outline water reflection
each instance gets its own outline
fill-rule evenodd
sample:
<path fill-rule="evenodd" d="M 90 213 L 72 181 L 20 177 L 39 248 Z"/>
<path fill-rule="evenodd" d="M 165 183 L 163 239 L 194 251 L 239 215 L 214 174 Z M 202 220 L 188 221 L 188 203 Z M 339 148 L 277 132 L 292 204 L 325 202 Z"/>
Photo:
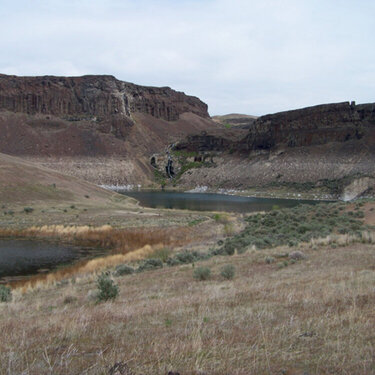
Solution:
<path fill-rule="evenodd" d="M 0 239 L 0 282 L 11 277 L 23 276 L 35 274 L 41 272 L 45 272 L 55 268 L 58 266 L 71 263 L 79 259 L 90 257 L 104 252 L 102 251 L 75 247 L 69 245 L 45 241 L 26 240 L 18 239 Z"/>

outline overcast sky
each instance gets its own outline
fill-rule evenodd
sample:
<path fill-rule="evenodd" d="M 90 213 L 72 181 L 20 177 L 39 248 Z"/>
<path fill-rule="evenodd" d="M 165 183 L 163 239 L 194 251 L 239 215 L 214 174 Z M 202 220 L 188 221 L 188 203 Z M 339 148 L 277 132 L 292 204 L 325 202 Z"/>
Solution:
<path fill-rule="evenodd" d="M 0 0 L 0 73 L 21 75 L 62 75 L 111 74 L 122 80 L 150 86 L 167 86 L 199 97 L 208 104 L 210 115 L 236 112 L 258 115 L 323 103 L 353 100 L 360 102 L 375 102 L 375 0 L 369 0 L 109 0 Z"/>

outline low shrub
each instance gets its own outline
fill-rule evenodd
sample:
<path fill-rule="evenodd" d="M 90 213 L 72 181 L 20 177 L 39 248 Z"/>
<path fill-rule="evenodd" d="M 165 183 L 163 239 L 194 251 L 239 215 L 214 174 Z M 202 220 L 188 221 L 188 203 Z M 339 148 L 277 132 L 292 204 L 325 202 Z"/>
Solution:
<path fill-rule="evenodd" d="M 106 301 L 113 299 L 114 299 L 118 296 L 119 292 L 119 288 L 110 277 L 108 273 L 103 273 L 97 277 L 97 286 L 99 291 L 97 295 L 97 299 L 99 302 Z"/>
<path fill-rule="evenodd" d="M 266 264 L 271 264 L 275 262 L 275 259 L 273 257 L 269 256 L 268 255 L 265 259 Z"/>
<path fill-rule="evenodd" d="M 163 262 L 159 259 L 153 258 L 151 258 L 146 260 L 138 267 L 137 272 L 141 272 L 154 269 L 161 268 L 163 267 Z"/>
<path fill-rule="evenodd" d="M 228 264 L 224 266 L 221 269 L 220 275 L 224 278 L 228 280 L 230 280 L 234 278 L 235 274 L 235 268 L 232 264 Z"/>
<path fill-rule="evenodd" d="M 120 276 L 132 274 L 135 272 L 134 268 L 131 267 L 125 264 L 121 264 L 117 266 L 115 270 L 115 276 Z"/>
<path fill-rule="evenodd" d="M 27 213 L 31 213 L 35 210 L 31 207 L 24 207 L 24 212 Z"/>
<path fill-rule="evenodd" d="M 210 278 L 211 274 L 211 270 L 207 267 L 199 267 L 195 269 L 194 268 L 193 276 L 196 280 L 203 281 L 207 280 Z"/>
<path fill-rule="evenodd" d="M 201 253 L 197 251 L 184 251 L 180 253 L 178 253 L 173 257 L 168 258 L 166 263 L 169 265 L 187 264 L 196 262 L 197 261 L 207 259 L 211 256 L 210 254 L 202 253 Z"/>
<path fill-rule="evenodd" d="M 12 293 L 10 288 L 3 285 L 0 285 L 0 302 L 10 302 L 12 299 Z"/>

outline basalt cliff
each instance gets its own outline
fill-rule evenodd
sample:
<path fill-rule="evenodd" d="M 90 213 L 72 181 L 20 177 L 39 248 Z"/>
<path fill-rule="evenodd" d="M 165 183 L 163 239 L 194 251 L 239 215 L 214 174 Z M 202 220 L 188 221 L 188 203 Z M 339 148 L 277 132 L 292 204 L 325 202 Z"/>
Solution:
<path fill-rule="evenodd" d="M 209 129 L 216 126 L 209 116 L 207 110 L 207 105 L 197 98 L 175 91 L 168 87 L 147 87 L 121 81 L 112 76 L 57 77 L 53 76 L 31 77 L 23 77 L 0 75 L 0 152 L 27 158 L 42 164 L 98 183 L 117 184 L 137 183 L 141 184 L 153 179 L 153 171 L 149 163 L 149 155 L 163 149 L 169 144 L 193 132 Z"/>
<path fill-rule="evenodd" d="M 341 197 L 348 199 L 359 194 L 373 193 L 375 172 L 375 103 L 357 105 L 353 102 L 338 103 L 321 105 L 263 116 L 255 120 L 246 130 L 237 128 L 215 130 L 189 136 L 174 147 L 178 154 L 184 153 L 200 155 L 200 160 L 211 160 L 191 169 L 180 178 L 180 184 L 187 187 L 197 185 L 215 189 L 248 189 L 272 188 L 271 190 L 290 190 L 305 192 L 310 190 L 313 197 L 315 192 L 326 193 L 327 197 Z"/>

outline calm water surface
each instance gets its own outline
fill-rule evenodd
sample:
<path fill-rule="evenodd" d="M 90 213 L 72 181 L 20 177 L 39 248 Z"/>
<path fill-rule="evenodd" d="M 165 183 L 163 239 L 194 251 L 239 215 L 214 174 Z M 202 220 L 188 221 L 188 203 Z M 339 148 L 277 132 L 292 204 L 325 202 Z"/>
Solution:
<path fill-rule="evenodd" d="M 64 244 L 44 241 L 13 239 L 0 239 L 0 282 L 16 279 L 22 277 L 48 271 L 54 269 L 59 266 L 69 264 L 77 260 L 94 256 L 104 252 L 102 251 L 88 249 L 84 249 Z"/>
<path fill-rule="evenodd" d="M 258 211 L 268 211 L 277 206 L 280 208 L 293 207 L 300 204 L 314 204 L 318 203 L 317 201 L 305 200 L 262 198 L 246 197 L 220 194 L 200 193 L 190 193 L 162 191 L 119 191 L 120 193 L 134 198 L 138 200 L 142 206 L 154 208 L 185 209 L 199 211 L 218 211 L 239 212 L 244 213 Z"/>

